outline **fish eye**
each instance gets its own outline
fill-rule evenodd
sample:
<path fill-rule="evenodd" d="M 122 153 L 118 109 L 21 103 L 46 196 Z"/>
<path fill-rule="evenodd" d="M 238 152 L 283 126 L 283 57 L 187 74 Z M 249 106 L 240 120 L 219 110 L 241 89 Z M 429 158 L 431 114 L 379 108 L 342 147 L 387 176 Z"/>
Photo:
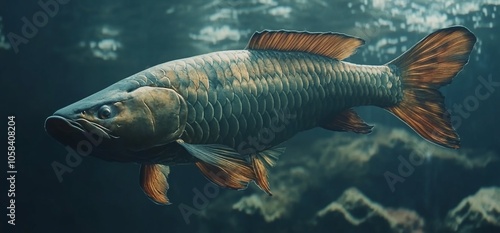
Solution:
<path fill-rule="evenodd" d="M 112 117 L 112 112 L 113 114 L 111 107 L 107 105 L 104 105 L 100 107 L 97 113 L 98 118 L 103 119 L 107 119 L 111 117 Z"/>

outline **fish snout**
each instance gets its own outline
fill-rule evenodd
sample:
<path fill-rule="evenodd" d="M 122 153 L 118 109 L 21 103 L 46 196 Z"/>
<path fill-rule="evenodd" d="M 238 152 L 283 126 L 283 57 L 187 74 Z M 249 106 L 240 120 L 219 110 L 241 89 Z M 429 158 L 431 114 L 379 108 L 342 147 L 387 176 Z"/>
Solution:
<path fill-rule="evenodd" d="M 47 118 L 45 122 L 45 129 L 47 133 L 61 143 L 65 145 L 70 145 L 70 146 L 84 138 L 82 134 L 86 131 L 80 124 L 74 121 L 68 119 L 61 116 L 54 115 Z"/>

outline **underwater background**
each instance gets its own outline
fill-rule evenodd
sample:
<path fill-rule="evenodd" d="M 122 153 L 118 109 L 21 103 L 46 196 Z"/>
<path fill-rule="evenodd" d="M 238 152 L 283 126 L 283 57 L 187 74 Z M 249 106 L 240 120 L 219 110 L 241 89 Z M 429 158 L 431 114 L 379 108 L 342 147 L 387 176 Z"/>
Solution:
<path fill-rule="evenodd" d="M 459 1 L 445 0 L 394 0 L 331 1 L 323 0 L 250 0 L 187 1 L 71 0 L 10 1 L 0 0 L 0 48 L 1 110 L 6 134 L 9 116 L 15 116 L 16 134 L 15 227 L 7 223 L 9 211 L 8 180 L 2 178 L 2 221 L 0 232 L 277 232 L 500 232 L 500 118 L 499 35 L 500 1 L 488 0 Z M 384 64 L 396 57 L 432 31 L 454 25 L 462 25 L 470 29 L 478 38 L 469 62 L 451 84 L 442 89 L 454 126 L 461 137 L 461 148 L 457 150 L 446 149 L 427 142 L 388 112 L 374 107 L 361 107 L 357 109 L 365 121 L 376 126 L 370 135 L 360 135 L 316 129 L 301 133 L 284 144 L 288 148 L 270 173 L 272 196 L 267 196 L 252 183 L 247 190 L 237 191 L 218 188 L 205 179 L 195 166 L 171 166 L 169 197 L 173 204 L 166 206 L 156 205 L 145 196 L 139 186 L 139 165 L 108 162 L 91 157 L 72 162 L 71 170 L 58 179 L 52 165 L 56 162 L 66 164 L 67 149 L 45 133 L 44 122 L 54 111 L 102 89 L 113 83 L 154 65 L 176 59 L 220 50 L 243 49 L 253 32 L 265 29 L 280 29 L 341 32 L 363 38 L 367 43 L 346 61 L 361 64 Z M 2 174 L 7 175 L 7 150 L 5 150 L 5 169 Z"/>

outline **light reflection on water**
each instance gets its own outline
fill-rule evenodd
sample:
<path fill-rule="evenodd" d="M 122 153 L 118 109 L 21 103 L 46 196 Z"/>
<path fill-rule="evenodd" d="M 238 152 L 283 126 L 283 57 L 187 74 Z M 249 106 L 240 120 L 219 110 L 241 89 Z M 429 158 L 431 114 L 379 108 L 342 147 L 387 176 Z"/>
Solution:
<path fill-rule="evenodd" d="M 344 28 L 333 28 L 328 30 L 349 33 L 367 40 L 367 48 L 361 51 L 364 61 L 375 58 L 383 64 L 408 49 L 408 37 L 403 35 L 414 34 L 415 38 L 419 38 L 437 29 L 457 25 L 466 25 L 472 29 L 491 28 L 495 27 L 495 23 L 499 1 L 489 0 L 461 1 L 447 0 L 425 1 L 398 0 L 394 1 L 377 0 L 343 1 L 332 3 L 326 1 L 280 0 L 226 1 L 218 0 L 197 8 L 203 12 L 202 22 L 196 26 L 198 31 L 189 35 L 199 49 L 206 51 L 212 51 L 227 48 L 228 40 L 236 48 L 243 46 L 251 31 L 255 31 L 254 25 L 243 23 L 245 18 L 253 18 L 256 24 L 263 24 L 258 20 L 271 19 L 276 22 L 266 22 L 267 25 L 290 25 L 285 22 L 292 22 L 296 24 L 297 19 L 303 17 L 304 9 L 309 9 L 309 13 L 322 8 L 338 9 L 339 12 L 332 12 L 332 16 L 346 14 Z M 477 45 L 477 55 L 481 54 L 481 40 Z M 287 29 L 302 30 L 301 25 Z M 218 49 L 217 44 L 226 45 Z"/>

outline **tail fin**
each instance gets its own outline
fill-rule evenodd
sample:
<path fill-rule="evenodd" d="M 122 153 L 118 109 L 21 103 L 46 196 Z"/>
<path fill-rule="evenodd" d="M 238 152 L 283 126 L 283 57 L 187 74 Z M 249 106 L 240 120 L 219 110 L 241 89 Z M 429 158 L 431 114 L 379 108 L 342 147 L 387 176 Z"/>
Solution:
<path fill-rule="evenodd" d="M 445 109 L 443 95 L 439 92 L 438 88 L 451 82 L 452 78 L 456 75 L 468 61 L 470 53 L 477 38 L 465 27 L 458 26 L 438 30 L 429 35 L 419 42 L 409 50 L 388 64 L 396 66 L 401 71 L 403 86 L 403 99 L 398 105 L 385 108 L 398 117 L 424 138 L 439 145 L 455 149 L 459 147 L 459 137 L 453 128 L 450 122 L 450 118 Z"/>

